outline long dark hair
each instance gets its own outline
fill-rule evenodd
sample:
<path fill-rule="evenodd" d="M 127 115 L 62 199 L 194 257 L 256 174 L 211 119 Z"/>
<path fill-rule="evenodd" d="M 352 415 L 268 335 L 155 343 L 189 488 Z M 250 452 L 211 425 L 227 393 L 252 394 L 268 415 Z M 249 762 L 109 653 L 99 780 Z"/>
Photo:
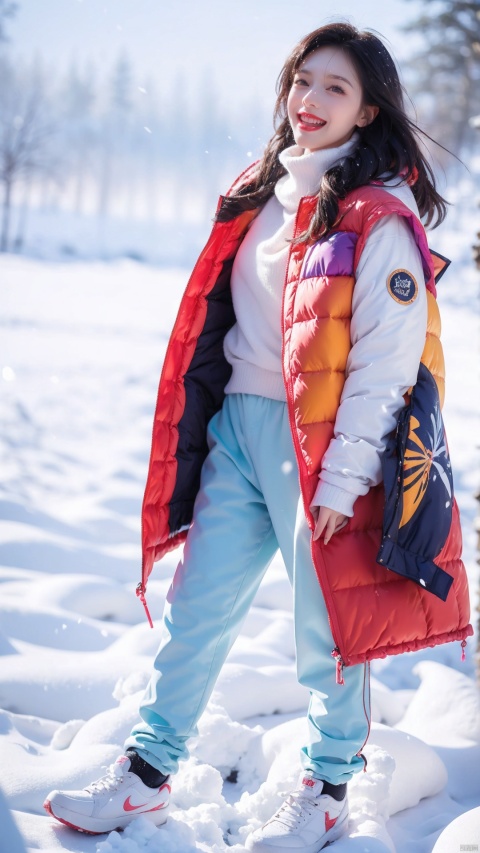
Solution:
<path fill-rule="evenodd" d="M 353 152 L 324 174 L 318 195 L 318 204 L 309 229 L 302 239 L 315 239 L 332 228 L 338 217 L 338 203 L 351 191 L 378 179 L 387 173 L 392 177 L 401 176 L 401 181 L 409 181 L 425 226 L 437 227 L 445 218 L 447 203 L 437 191 L 433 171 L 421 150 L 418 135 L 430 138 L 406 115 L 402 87 L 394 61 L 381 40 L 371 32 L 359 30 L 347 23 L 334 23 L 322 27 L 305 36 L 295 47 L 286 61 L 277 81 L 277 97 L 274 113 L 275 133 L 269 142 L 253 178 L 224 199 L 216 215 L 216 221 L 228 221 L 243 211 L 260 207 L 273 195 L 275 184 L 287 171 L 277 158 L 280 152 L 295 143 L 287 112 L 287 100 L 296 72 L 309 54 L 321 47 L 338 46 L 352 62 L 362 86 L 364 104 L 377 106 L 380 112 L 368 126 L 357 128 L 360 143 Z"/>

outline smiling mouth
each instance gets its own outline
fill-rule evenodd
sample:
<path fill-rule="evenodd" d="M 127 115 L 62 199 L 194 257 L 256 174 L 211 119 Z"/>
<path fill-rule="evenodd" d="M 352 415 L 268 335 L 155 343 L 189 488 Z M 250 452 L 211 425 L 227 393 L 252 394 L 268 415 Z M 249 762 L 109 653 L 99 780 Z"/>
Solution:
<path fill-rule="evenodd" d="M 297 116 L 300 125 L 306 129 L 312 130 L 316 130 L 326 125 L 326 121 L 310 114 L 303 113 L 299 113 Z"/>

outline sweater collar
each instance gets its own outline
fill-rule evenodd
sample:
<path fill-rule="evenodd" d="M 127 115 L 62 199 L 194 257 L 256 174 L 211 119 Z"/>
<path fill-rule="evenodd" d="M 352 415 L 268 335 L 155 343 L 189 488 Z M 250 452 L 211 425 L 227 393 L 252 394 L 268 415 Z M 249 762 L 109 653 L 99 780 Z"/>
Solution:
<path fill-rule="evenodd" d="M 275 195 L 287 213 L 292 214 L 296 212 L 300 199 L 305 196 L 314 195 L 318 192 L 323 174 L 341 159 L 351 154 L 358 143 L 359 137 L 358 133 L 354 133 L 350 139 L 342 145 L 335 148 L 323 149 L 312 151 L 293 145 L 280 152 L 278 159 L 287 170 L 287 174 L 281 177 L 275 187 Z"/>

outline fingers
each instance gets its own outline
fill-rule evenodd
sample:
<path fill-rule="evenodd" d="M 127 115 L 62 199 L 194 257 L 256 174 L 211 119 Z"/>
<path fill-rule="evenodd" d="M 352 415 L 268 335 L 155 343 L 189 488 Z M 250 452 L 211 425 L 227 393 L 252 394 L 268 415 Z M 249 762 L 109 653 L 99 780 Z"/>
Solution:
<path fill-rule="evenodd" d="M 314 532 L 313 537 L 314 541 L 315 540 L 319 539 L 322 534 L 326 524 L 327 520 L 327 515 L 325 507 L 319 507 L 318 515 Z"/>
<path fill-rule="evenodd" d="M 325 526 L 324 544 L 327 545 L 330 540 L 336 529 L 336 519 L 332 516 L 330 516 L 327 521 L 326 528 Z"/>
<path fill-rule="evenodd" d="M 348 517 L 340 513 L 325 507 L 320 507 L 318 511 L 318 515 L 313 536 L 314 541 L 318 539 L 324 534 L 324 545 L 328 544 L 332 536 L 340 530 L 344 528 L 348 522 Z"/>
<path fill-rule="evenodd" d="M 329 521 L 330 515 L 332 511 L 325 507 L 320 507 L 319 510 L 317 521 L 313 537 L 315 540 L 320 538 L 322 534 L 327 535 L 327 526 Z"/>

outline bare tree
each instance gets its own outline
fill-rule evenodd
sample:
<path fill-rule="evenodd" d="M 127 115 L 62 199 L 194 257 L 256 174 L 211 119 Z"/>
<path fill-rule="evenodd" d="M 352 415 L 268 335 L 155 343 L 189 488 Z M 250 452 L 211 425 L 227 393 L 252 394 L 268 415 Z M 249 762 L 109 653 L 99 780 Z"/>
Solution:
<path fill-rule="evenodd" d="M 99 191 L 98 214 L 101 219 L 109 215 L 112 211 L 112 202 L 115 193 L 117 199 L 128 182 L 127 166 L 126 162 L 130 136 L 130 124 L 133 107 L 132 97 L 133 79 L 133 70 L 127 54 L 122 51 L 115 64 L 110 80 L 105 108 L 101 121 L 101 159 L 99 177 Z"/>
<path fill-rule="evenodd" d="M 5 22 L 7 18 L 13 17 L 16 13 L 18 9 L 18 4 L 14 2 L 7 2 L 7 0 L 0 0 L 0 42 L 4 42 L 8 41 L 5 30 Z"/>
<path fill-rule="evenodd" d="M 469 123 L 469 117 L 480 112 L 480 6 L 478 0 L 421 0 L 422 10 L 418 16 L 403 27 L 405 32 L 422 36 L 423 46 L 413 54 L 406 65 L 409 73 L 409 89 L 414 95 L 422 123 L 441 143 L 459 155 L 474 144 L 474 133 Z"/>
<path fill-rule="evenodd" d="M 94 159 L 97 153 L 98 137 L 97 120 L 93 110 L 96 99 L 96 82 L 94 67 L 89 64 L 83 76 L 79 71 L 75 62 L 70 67 L 65 83 L 61 87 L 57 113 L 61 129 L 63 146 L 68 163 L 65 167 L 74 181 L 74 208 L 77 213 L 81 213 L 83 208 L 87 178 L 94 168 Z"/>
<path fill-rule="evenodd" d="M 143 188 L 145 200 L 145 207 L 148 217 L 152 221 L 156 220 L 158 200 L 163 192 L 159 174 L 161 161 L 164 154 L 164 119 L 162 105 L 155 81 L 149 76 L 145 82 L 145 87 L 137 87 L 140 95 L 136 112 L 136 134 L 134 140 L 135 147 L 138 152 L 137 159 L 139 168 L 137 181 Z"/>
<path fill-rule="evenodd" d="M 2 221 L 0 235 L 0 252 L 8 251 L 12 196 L 15 184 L 21 180 L 31 180 L 35 174 L 47 174 L 54 177 L 55 173 L 51 145 L 55 124 L 49 116 L 49 107 L 44 87 L 43 77 L 34 66 L 26 70 L 16 67 L 4 57 L 0 59 L 0 184 L 3 188 Z"/>

